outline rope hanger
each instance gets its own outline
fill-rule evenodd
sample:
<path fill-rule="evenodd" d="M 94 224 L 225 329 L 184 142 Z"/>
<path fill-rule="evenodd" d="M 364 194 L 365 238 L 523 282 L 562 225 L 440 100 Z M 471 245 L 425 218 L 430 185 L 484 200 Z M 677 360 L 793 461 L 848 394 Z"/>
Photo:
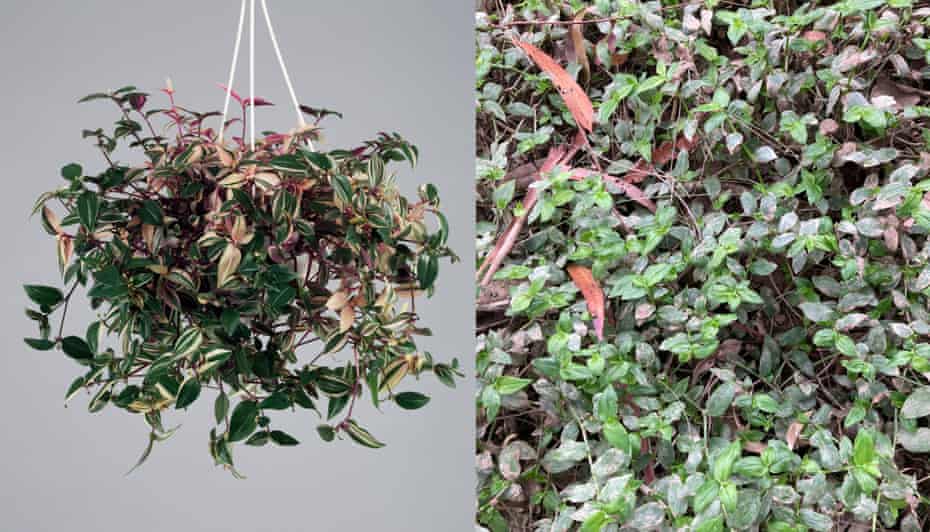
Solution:
<path fill-rule="evenodd" d="M 247 1 L 249 5 L 249 109 L 249 123 L 250 129 L 249 136 L 250 148 L 254 151 L 255 145 L 255 79 L 255 0 L 242 0 L 237 32 L 224 103 L 222 119 L 218 140 L 222 142 L 225 131 L 226 120 L 233 87 L 246 14 Z M 302 112 L 279 46 L 267 6 L 266 0 L 260 0 L 263 14 L 273 47 L 301 128 L 307 125 Z M 307 138 L 307 143 L 311 150 L 315 150 L 312 142 Z"/>

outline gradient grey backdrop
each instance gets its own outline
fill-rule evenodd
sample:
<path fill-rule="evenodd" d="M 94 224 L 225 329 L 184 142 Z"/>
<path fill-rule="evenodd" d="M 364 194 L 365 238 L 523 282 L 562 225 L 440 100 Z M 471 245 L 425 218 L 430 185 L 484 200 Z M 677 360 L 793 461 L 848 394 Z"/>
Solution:
<path fill-rule="evenodd" d="M 388 404 L 384 416 L 367 409 L 359 418 L 389 446 L 376 452 L 345 441 L 326 445 L 315 436 L 316 415 L 281 413 L 281 424 L 303 442 L 294 448 L 236 446 L 237 465 L 249 480 L 237 481 L 213 464 L 206 447 L 213 401 L 203 399 L 188 412 L 169 416 L 168 423 L 184 423 L 173 439 L 157 446 L 148 462 L 132 476 L 123 476 L 146 444 L 147 429 L 141 418 L 112 409 L 89 415 L 84 394 L 64 409 L 61 396 L 80 368 L 56 351 L 39 353 L 26 348 L 21 337 L 34 335 L 34 324 L 24 317 L 23 283 L 59 284 L 53 241 L 28 214 L 39 193 L 62 184 L 58 169 L 74 159 L 90 171 L 101 170 L 101 157 L 81 135 L 82 128 L 106 127 L 115 120 L 114 109 L 105 103 L 74 104 L 84 94 L 134 84 L 153 93 L 172 77 L 180 104 L 203 110 L 220 108 L 231 55 L 239 3 L 235 0 L 46 0 L 41 2 L 4 0 L 0 36 L 3 186 L 0 201 L 3 237 L 0 294 L 3 329 L 0 396 L 3 411 L 0 444 L 0 530 L 7 531 L 310 531 L 473 531 L 473 401 L 470 380 L 451 391 L 427 377 L 421 384 L 434 398 L 425 409 L 411 414 Z M 421 164 L 416 172 L 400 172 L 409 192 L 427 180 L 439 184 L 452 228 L 451 243 L 466 262 L 442 269 L 437 297 L 419 308 L 436 335 L 422 343 L 439 358 L 461 357 L 470 369 L 473 349 L 472 277 L 473 90 L 472 7 L 469 2 L 350 0 L 268 0 L 278 37 L 301 102 L 344 111 L 345 120 L 328 122 L 325 147 L 350 147 L 382 130 L 401 132 L 421 148 Z M 258 94 L 278 104 L 258 111 L 258 128 L 289 130 L 295 121 L 261 17 L 257 26 Z M 81 332 L 92 316 L 77 303 L 68 319 L 72 332 Z M 246 93 L 247 46 L 244 39 L 237 88 Z"/>

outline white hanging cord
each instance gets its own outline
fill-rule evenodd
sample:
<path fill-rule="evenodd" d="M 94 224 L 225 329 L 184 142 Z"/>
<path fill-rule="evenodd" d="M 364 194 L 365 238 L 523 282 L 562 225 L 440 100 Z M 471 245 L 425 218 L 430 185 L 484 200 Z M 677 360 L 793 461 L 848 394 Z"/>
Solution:
<path fill-rule="evenodd" d="M 240 47 L 244 23 L 246 7 L 246 0 L 242 0 L 241 5 L 237 34 L 235 42 L 233 56 L 227 85 L 222 117 L 218 139 L 218 143 L 222 144 L 225 131 L 225 128 L 229 105 L 231 97 Z"/>
<path fill-rule="evenodd" d="M 293 106 L 298 118 L 298 122 L 301 128 L 305 127 L 306 123 L 292 83 L 281 52 L 271 20 L 267 6 L 266 0 L 261 0 L 261 5 L 266 23 L 274 50 L 282 72 Z M 311 150 L 315 150 L 312 143 L 308 138 L 307 143 Z"/>
<path fill-rule="evenodd" d="M 251 151 L 255 150 L 256 127 L 255 112 L 255 0 L 249 0 L 250 15 L 249 24 L 250 28 L 249 45 L 249 127 Z M 261 6 L 273 47 L 301 128 L 307 125 L 302 112 L 279 46 L 267 6 L 266 0 L 261 0 Z M 225 125 L 234 82 L 244 24 L 246 8 L 246 0 L 242 0 L 237 33 L 226 91 L 221 126 L 217 141 L 222 143 L 225 130 Z M 309 137 L 306 141 L 311 150 L 316 150 Z"/>
<path fill-rule="evenodd" d="M 249 118 L 250 132 L 250 141 L 251 151 L 255 150 L 255 83 L 255 0 L 250 0 L 250 114 Z"/>

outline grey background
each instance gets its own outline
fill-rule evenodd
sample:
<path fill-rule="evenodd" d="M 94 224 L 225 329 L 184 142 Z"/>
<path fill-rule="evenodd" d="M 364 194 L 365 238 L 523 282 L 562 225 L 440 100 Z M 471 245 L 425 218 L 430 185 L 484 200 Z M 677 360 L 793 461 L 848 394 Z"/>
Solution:
<path fill-rule="evenodd" d="M 203 110 L 220 110 L 231 55 L 239 2 L 234 0 L 80 1 L 46 0 L 42 2 L 4 0 L 0 36 L 3 186 L 0 209 L 4 238 L 0 290 L 4 331 L 0 356 L 2 424 L 0 439 L 0 531 L 242 530 L 287 531 L 464 531 L 473 529 L 473 402 L 469 380 L 452 391 L 427 378 L 420 384 L 434 399 L 424 410 L 410 413 L 387 404 L 383 416 L 368 408 L 359 418 L 389 446 L 376 452 L 345 441 L 325 444 L 315 436 L 316 415 L 285 412 L 275 418 L 303 443 L 293 448 L 236 446 L 237 466 L 249 479 L 239 482 L 213 464 L 206 447 L 213 399 L 206 395 L 188 412 L 169 415 L 167 424 L 184 424 L 174 438 L 157 446 L 148 462 L 130 477 L 123 477 L 146 444 L 147 428 L 141 418 L 110 408 L 98 414 L 87 413 L 84 394 L 62 407 L 63 393 L 80 368 L 57 351 L 35 352 L 23 345 L 22 337 L 35 335 L 34 324 L 22 314 L 27 302 L 21 283 L 60 284 L 52 240 L 28 214 L 38 194 L 61 185 L 60 166 L 76 160 L 89 172 L 102 170 L 103 159 L 81 135 L 82 128 L 108 127 L 117 117 L 106 103 L 75 104 L 85 94 L 132 84 L 154 93 L 172 77 L 180 104 Z M 328 122 L 324 147 L 350 147 L 382 130 L 401 132 L 422 149 L 418 171 L 400 171 L 409 192 L 427 180 L 439 185 L 452 228 L 451 244 L 466 261 L 441 269 L 438 296 L 418 308 L 436 335 L 421 342 L 439 358 L 459 357 L 471 369 L 473 345 L 472 275 L 473 102 L 472 6 L 467 2 L 352 0 L 268 1 L 278 37 L 301 103 L 343 110 L 346 119 Z M 257 94 L 278 104 L 258 111 L 258 128 L 289 130 L 295 121 L 261 17 L 257 25 Z M 76 299 L 65 330 L 80 333 L 93 316 Z M 245 38 L 236 88 L 247 94 Z"/>

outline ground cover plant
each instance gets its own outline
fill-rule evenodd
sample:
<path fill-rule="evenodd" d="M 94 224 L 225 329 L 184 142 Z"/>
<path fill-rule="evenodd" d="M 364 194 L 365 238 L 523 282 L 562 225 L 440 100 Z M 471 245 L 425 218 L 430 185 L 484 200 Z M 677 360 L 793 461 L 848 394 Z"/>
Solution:
<path fill-rule="evenodd" d="M 478 347 L 477 519 L 482 529 L 555 531 L 644 530 L 721 531 L 927 530 L 930 487 L 930 312 L 930 136 L 927 132 L 930 64 L 929 6 L 907 0 L 848 0 L 823 3 L 711 0 L 681 3 L 619 0 L 484 2 L 477 3 Z"/>
<path fill-rule="evenodd" d="M 26 313 L 38 324 L 39 335 L 25 340 L 29 346 L 42 351 L 59 349 L 83 370 L 67 390 L 66 401 L 86 390 L 91 413 L 110 406 L 141 415 L 152 429 L 140 465 L 155 444 L 173 434 L 165 419 L 171 410 L 184 410 L 210 391 L 216 422 L 210 433 L 210 452 L 217 463 L 233 471 L 233 444 L 293 446 L 299 442 L 272 422 L 276 410 L 313 409 L 323 418 L 317 429 L 323 441 L 346 437 L 369 448 L 384 445 L 361 425 L 352 410 L 366 387 L 376 408 L 388 401 L 408 410 L 424 407 L 430 398 L 411 389 L 414 379 L 426 371 L 453 387 L 459 363 L 441 364 L 415 346 L 415 336 L 429 334 L 416 312 L 415 297 L 433 292 L 441 259 L 455 257 L 446 244 L 448 231 L 435 186 L 423 185 L 414 200 L 401 195 L 390 165 L 397 161 L 416 164 L 417 149 L 398 135 L 385 133 L 350 150 L 319 151 L 306 142 L 318 137 L 320 119 L 334 112 L 302 106 L 311 123 L 287 133 L 265 133 L 253 143 L 245 141 L 247 109 L 272 103 L 231 94 L 241 105 L 242 117 L 220 125 L 219 113 L 198 113 L 176 104 L 172 86 L 163 90 L 168 108 L 149 107 L 149 95 L 132 87 L 87 96 L 81 102 L 100 101 L 112 106 L 118 119 L 112 129 L 85 130 L 84 136 L 96 144 L 106 163 L 100 172 L 86 172 L 78 163 L 62 168 L 63 186 L 42 195 L 35 208 L 47 232 L 55 238 L 65 288 L 30 284 L 24 288 L 33 305 Z M 98 318 L 80 329 L 65 320 L 77 288 L 83 288 Z M 126 155 L 133 163 L 119 163 L 116 155 Z"/>

